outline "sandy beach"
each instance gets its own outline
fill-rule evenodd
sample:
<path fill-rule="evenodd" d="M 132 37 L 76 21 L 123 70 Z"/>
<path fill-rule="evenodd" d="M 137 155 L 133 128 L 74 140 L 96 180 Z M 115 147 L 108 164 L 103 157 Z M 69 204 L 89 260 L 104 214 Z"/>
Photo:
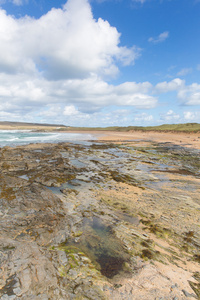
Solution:
<path fill-rule="evenodd" d="M 138 131 L 123 132 L 107 131 L 68 131 L 66 132 L 79 133 L 86 133 L 95 135 L 99 141 L 114 141 L 112 142 L 132 141 L 139 140 L 137 141 L 144 142 L 151 141 L 161 143 L 171 143 L 175 145 L 178 145 L 189 148 L 200 149 L 200 133 L 196 133 L 172 132 L 162 132 L 152 131 L 148 132 Z"/>

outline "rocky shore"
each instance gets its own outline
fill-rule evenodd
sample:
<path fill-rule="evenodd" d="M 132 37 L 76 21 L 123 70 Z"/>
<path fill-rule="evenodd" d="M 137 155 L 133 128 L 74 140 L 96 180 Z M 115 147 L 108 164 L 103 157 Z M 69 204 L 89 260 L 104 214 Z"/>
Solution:
<path fill-rule="evenodd" d="M 200 197 L 200 153 L 198 149 L 188 148 L 171 144 L 152 141 L 128 141 L 119 142 L 93 142 L 49 144 L 32 144 L 13 148 L 5 147 L 0 149 L 0 260 L 0 300 L 13 299 L 64 299 L 116 299 L 159 300 L 200 299 Z"/>

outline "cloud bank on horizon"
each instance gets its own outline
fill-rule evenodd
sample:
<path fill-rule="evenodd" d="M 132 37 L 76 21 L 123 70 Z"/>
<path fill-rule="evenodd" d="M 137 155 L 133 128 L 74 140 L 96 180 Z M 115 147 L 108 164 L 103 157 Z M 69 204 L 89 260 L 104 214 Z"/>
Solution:
<path fill-rule="evenodd" d="M 6 11 L 6 1 L 0 3 L 0 120 L 61 123 L 73 126 L 98 126 L 157 125 L 163 123 L 194 122 L 200 122 L 200 83 L 186 77 L 194 73 L 194 64 L 190 66 L 172 66 L 170 61 L 164 77 L 158 74 L 156 80 L 151 81 L 153 75 L 149 74 L 145 79 L 131 80 L 140 77 L 138 70 L 144 68 L 143 73 L 150 73 L 145 70 L 145 53 L 150 52 L 152 56 L 157 56 L 167 51 L 165 43 L 171 39 L 171 32 L 166 30 L 149 35 L 145 45 L 138 45 L 137 40 L 134 36 L 138 29 L 134 29 L 127 46 L 121 42 L 124 33 L 120 33 L 116 26 L 111 25 L 111 22 L 100 16 L 96 18 L 92 10 L 93 6 L 108 5 L 105 0 L 103 4 L 91 3 L 87 0 L 69 0 L 58 8 L 52 8 L 38 17 L 27 15 L 15 15 Z M 13 5 L 20 6 L 29 5 L 21 0 L 13 0 Z M 144 9 L 146 1 L 135 1 L 141 4 L 140 10 Z M 197 75 L 199 72 L 199 60 L 195 65 Z M 155 68 L 152 68 L 152 73 L 155 77 Z"/>

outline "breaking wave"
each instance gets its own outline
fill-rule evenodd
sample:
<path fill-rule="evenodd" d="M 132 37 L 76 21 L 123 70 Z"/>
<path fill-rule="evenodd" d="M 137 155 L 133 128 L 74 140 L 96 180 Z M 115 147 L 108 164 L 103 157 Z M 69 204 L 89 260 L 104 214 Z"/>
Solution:
<path fill-rule="evenodd" d="M 30 130 L 0 130 L 0 147 L 6 146 L 10 146 L 23 145 L 33 143 L 48 143 L 69 142 L 74 142 L 81 141 L 94 140 L 95 138 L 93 135 L 84 133 L 71 133 L 49 132 L 34 132 Z"/>

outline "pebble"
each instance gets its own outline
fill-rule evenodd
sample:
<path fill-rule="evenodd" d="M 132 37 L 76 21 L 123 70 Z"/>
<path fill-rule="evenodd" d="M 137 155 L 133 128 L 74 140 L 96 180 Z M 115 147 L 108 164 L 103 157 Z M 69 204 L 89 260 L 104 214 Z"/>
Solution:
<path fill-rule="evenodd" d="M 178 286 L 176 282 L 175 284 L 171 286 L 171 290 L 172 289 L 178 288 Z"/>

